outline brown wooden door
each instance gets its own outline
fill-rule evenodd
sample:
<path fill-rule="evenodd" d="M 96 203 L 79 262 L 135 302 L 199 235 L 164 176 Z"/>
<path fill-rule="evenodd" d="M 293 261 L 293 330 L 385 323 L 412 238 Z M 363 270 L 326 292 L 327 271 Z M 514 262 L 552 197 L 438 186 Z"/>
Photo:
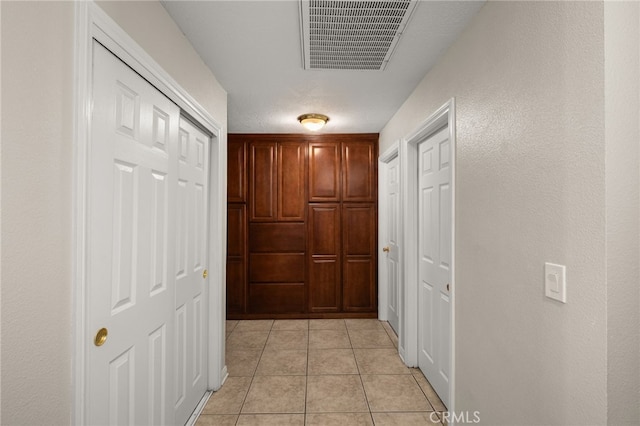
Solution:
<path fill-rule="evenodd" d="M 376 200 L 376 164 L 377 160 L 375 143 L 364 141 L 346 141 L 342 143 L 342 200 L 346 202 L 362 201 L 365 202 L 372 202 Z"/>
<path fill-rule="evenodd" d="M 330 204 L 309 204 L 308 229 L 309 240 L 308 247 L 309 257 L 308 264 L 309 308 L 309 312 L 336 312 L 340 311 L 341 298 L 340 247 L 341 243 L 340 222 L 340 205 L 336 203 Z"/>
<path fill-rule="evenodd" d="M 249 144 L 250 160 L 250 199 L 249 203 L 250 217 L 250 221 L 277 221 L 277 146 L 276 142 L 252 142 Z"/>
<path fill-rule="evenodd" d="M 306 171 L 305 167 L 306 163 L 306 143 L 302 142 L 279 142 L 278 147 L 277 167 L 278 173 L 278 221 L 305 221 L 306 201 L 306 188 L 305 179 Z"/>
<path fill-rule="evenodd" d="M 309 202 L 336 202 L 340 201 L 340 144 L 337 142 L 314 142 L 309 144 Z"/>
<path fill-rule="evenodd" d="M 348 312 L 371 311 L 376 308 L 376 215 L 375 204 L 371 203 L 344 204 L 342 209 L 343 263 L 343 309 Z"/>
<path fill-rule="evenodd" d="M 244 313 L 246 306 L 246 263 L 247 259 L 246 236 L 246 208 L 244 204 L 230 204 L 228 207 L 227 216 L 228 220 L 227 225 L 227 273 L 226 288 L 227 312 L 231 314 L 240 313 Z"/>
<path fill-rule="evenodd" d="M 227 202 L 232 203 L 246 203 L 247 199 L 247 186 L 246 182 L 247 170 L 247 143 L 241 140 L 237 140 L 229 134 L 227 166 L 227 173 L 228 177 L 227 184 Z"/>

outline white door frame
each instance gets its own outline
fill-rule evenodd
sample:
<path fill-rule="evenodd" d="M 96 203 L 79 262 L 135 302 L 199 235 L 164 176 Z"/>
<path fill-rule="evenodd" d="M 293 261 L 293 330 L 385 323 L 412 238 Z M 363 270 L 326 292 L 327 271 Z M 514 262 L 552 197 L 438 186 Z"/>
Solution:
<path fill-rule="evenodd" d="M 86 299 L 87 202 L 88 154 L 91 126 L 91 110 L 93 39 L 97 40 L 175 103 L 211 135 L 210 165 L 209 250 L 208 268 L 211 272 L 209 276 L 208 373 L 208 389 L 218 390 L 226 378 L 227 372 L 224 362 L 226 245 L 226 200 L 227 162 L 226 133 L 221 125 L 114 21 L 95 3 L 82 1 L 75 4 L 74 76 L 75 85 L 74 102 L 74 164 L 72 196 L 73 224 L 73 319 L 75 326 L 72 342 L 74 403 L 73 424 L 85 424 L 85 375 L 86 361 L 85 346 L 93 331 L 86 328 Z"/>
<path fill-rule="evenodd" d="M 400 155 L 400 141 L 396 141 L 383 153 L 379 155 L 378 164 L 378 201 L 379 205 L 378 214 L 378 228 L 379 232 L 378 247 L 378 259 L 383 259 L 383 254 L 382 249 L 386 244 L 388 240 L 387 230 L 388 212 L 388 199 L 387 195 L 388 181 L 388 163 Z M 388 321 L 388 293 L 389 289 L 388 278 L 387 263 L 379 260 L 378 265 L 378 316 L 381 321 Z M 400 292 L 400 298 L 399 302 L 400 315 L 398 327 L 398 347 L 399 355 L 404 359 L 405 348 L 404 345 L 405 339 L 402 337 L 404 328 L 402 311 L 404 303 L 403 294 L 403 282 L 402 277 L 403 271 L 401 267 L 399 280 Z M 399 229 L 403 229 L 402 224 L 402 215 L 398 217 L 399 225 Z M 399 257 L 399 265 L 402 265 L 402 250 L 400 250 Z M 402 159 L 399 157 L 399 166 L 401 171 Z"/>
<path fill-rule="evenodd" d="M 451 257 L 452 261 L 451 270 L 451 311 L 450 315 L 451 333 L 450 363 L 451 367 L 450 378 L 450 404 L 449 411 L 453 412 L 455 408 L 455 297 L 456 290 L 455 275 L 455 233 L 456 149 L 455 126 L 455 100 L 453 97 L 422 123 L 409 136 L 405 138 L 400 146 L 401 183 L 403 238 L 403 250 L 402 270 L 404 294 L 404 303 L 402 315 L 404 322 L 399 344 L 405 348 L 403 359 L 408 366 L 414 367 L 418 366 L 418 270 L 419 266 L 418 255 L 418 194 L 418 144 L 445 126 L 448 126 L 451 145 L 451 178 L 452 198 Z"/>

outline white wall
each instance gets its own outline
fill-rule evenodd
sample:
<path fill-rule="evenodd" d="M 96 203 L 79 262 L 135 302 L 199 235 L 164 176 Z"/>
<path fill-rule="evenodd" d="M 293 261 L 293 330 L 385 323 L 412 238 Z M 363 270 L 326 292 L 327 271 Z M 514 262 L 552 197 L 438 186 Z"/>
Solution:
<path fill-rule="evenodd" d="M 640 94 L 640 2 L 605 2 L 604 15 L 605 23 L 605 111 L 606 164 L 607 298 L 607 335 L 608 361 L 607 365 L 608 419 L 610 425 L 640 425 L 640 323 L 639 306 L 640 302 L 639 243 L 639 192 Z"/>
<path fill-rule="evenodd" d="M 479 410 L 483 425 L 543 424 L 606 424 L 607 418 L 607 335 L 605 233 L 604 24 L 602 3 L 536 2 L 488 2 L 381 132 L 380 152 L 408 133 L 452 96 L 456 98 L 457 132 L 456 341 L 456 410 Z M 568 301 L 566 305 L 543 297 L 543 265 L 546 261 L 567 265 Z"/>
<path fill-rule="evenodd" d="M 1 306 L 2 338 L 1 358 L 2 394 L 1 408 L 3 425 L 70 424 L 72 411 L 72 282 L 71 269 L 73 148 L 72 144 L 73 114 L 73 56 L 74 4 L 70 2 L 1 2 L 2 106 L 2 206 L 2 273 Z M 102 6 L 226 129 L 226 94 L 158 2 L 120 2 Z"/>

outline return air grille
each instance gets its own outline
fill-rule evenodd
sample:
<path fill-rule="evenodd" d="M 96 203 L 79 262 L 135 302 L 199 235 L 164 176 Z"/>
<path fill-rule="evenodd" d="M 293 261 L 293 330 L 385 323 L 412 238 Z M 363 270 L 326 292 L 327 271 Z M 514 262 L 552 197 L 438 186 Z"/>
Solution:
<path fill-rule="evenodd" d="M 416 0 L 390 1 L 360 1 L 300 0 L 302 44 L 305 69 L 373 70 L 384 70 L 411 15 L 416 6 Z"/>

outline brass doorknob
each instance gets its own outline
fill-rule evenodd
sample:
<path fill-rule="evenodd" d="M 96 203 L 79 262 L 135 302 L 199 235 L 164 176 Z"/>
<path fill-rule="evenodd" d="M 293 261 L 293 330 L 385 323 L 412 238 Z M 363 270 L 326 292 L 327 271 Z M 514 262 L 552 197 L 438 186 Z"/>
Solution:
<path fill-rule="evenodd" d="M 388 247 L 383 247 L 383 252 L 387 252 L 386 253 L 390 252 L 390 248 L 387 246 Z"/>
<path fill-rule="evenodd" d="M 206 279 L 208 275 L 208 271 L 206 268 L 203 272 L 202 276 Z"/>
<path fill-rule="evenodd" d="M 97 333 L 94 339 L 94 343 L 97 347 L 101 346 L 106 342 L 107 338 L 108 332 L 107 328 L 101 328 Z"/>

